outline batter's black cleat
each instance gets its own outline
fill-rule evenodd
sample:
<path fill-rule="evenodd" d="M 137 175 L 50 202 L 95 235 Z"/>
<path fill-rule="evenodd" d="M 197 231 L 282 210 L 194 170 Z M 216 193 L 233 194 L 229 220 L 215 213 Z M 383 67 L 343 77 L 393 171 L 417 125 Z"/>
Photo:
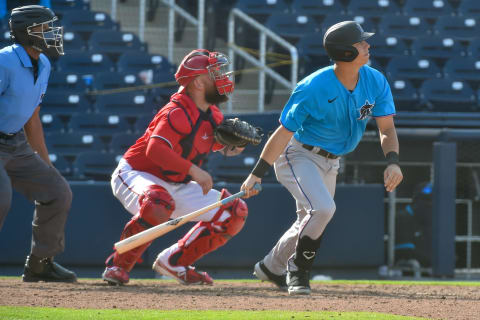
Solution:
<path fill-rule="evenodd" d="M 40 258 L 33 255 L 28 256 L 25 264 L 24 271 L 22 278 L 24 282 L 36 282 L 40 281 L 49 282 L 76 282 L 77 278 L 75 273 L 63 267 L 57 263 L 53 261 L 53 258 Z"/>
<path fill-rule="evenodd" d="M 279 289 L 283 291 L 287 291 L 286 275 L 277 275 L 273 273 L 267 268 L 263 262 L 264 261 L 260 261 L 255 264 L 253 274 L 260 280 L 264 281 L 268 281 L 276 285 Z"/>
<path fill-rule="evenodd" d="M 311 292 L 309 281 L 309 270 L 302 270 L 300 269 L 296 271 L 291 271 L 287 272 L 287 276 L 288 292 L 291 295 L 309 295 Z"/>

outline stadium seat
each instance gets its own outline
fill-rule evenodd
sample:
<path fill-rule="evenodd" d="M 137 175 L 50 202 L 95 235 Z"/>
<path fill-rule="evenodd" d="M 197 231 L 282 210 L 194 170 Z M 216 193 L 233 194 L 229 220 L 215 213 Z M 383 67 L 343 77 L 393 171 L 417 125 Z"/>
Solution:
<path fill-rule="evenodd" d="M 354 0 L 356 1 L 351 1 L 347 7 L 347 14 L 352 15 L 358 15 L 375 18 L 379 18 L 387 14 L 394 14 L 399 15 L 401 11 L 397 4 L 393 1 L 378 0 L 374 1 L 370 0 Z"/>
<path fill-rule="evenodd" d="M 93 75 L 99 72 L 103 72 L 114 71 L 114 64 L 108 56 L 100 53 L 96 53 L 86 52 L 85 53 L 75 52 L 76 53 L 67 54 L 59 59 L 56 65 L 57 70 L 61 71 L 74 73 L 80 75 Z"/>
<path fill-rule="evenodd" d="M 85 10 L 80 13 L 74 10 L 66 11 L 62 18 L 61 22 L 65 30 L 75 32 L 79 32 L 85 35 L 85 37 L 87 40 L 92 32 L 100 30 L 118 30 L 118 25 L 111 18 L 107 13 L 103 12 L 98 12 Z"/>
<path fill-rule="evenodd" d="M 46 135 L 46 142 L 49 153 L 52 153 L 67 156 L 71 156 L 76 157 L 80 152 L 87 151 L 97 151 L 104 150 L 104 145 L 98 137 L 93 134 L 89 133 L 68 133 L 62 134 L 50 133 Z"/>
<path fill-rule="evenodd" d="M 74 170 L 74 175 L 75 179 L 84 180 L 109 181 L 113 172 L 117 165 L 120 158 L 116 155 L 109 153 L 102 153 L 97 151 L 81 152 L 76 159 L 73 164 Z"/>
<path fill-rule="evenodd" d="M 475 57 L 479 57 L 480 55 L 480 39 L 475 39 L 470 42 L 469 43 L 467 47 L 467 55 L 470 56 Z"/>
<path fill-rule="evenodd" d="M 376 32 L 377 28 L 370 18 L 360 15 L 329 15 L 323 20 L 321 27 L 321 32 L 323 36 L 329 27 L 339 22 L 348 20 L 351 21 L 355 21 L 361 25 L 364 31 L 371 32 Z"/>
<path fill-rule="evenodd" d="M 63 122 L 60 116 L 56 114 L 46 113 L 42 111 L 41 110 L 40 117 L 40 118 L 44 132 L 53 132 L 62 133 L 65 131 L 65 127 Z"/>
<path fill-rule="evenodd" d="M 448 0 L 407 0 L 403 7 L 404 14 L 407 16 L 414 16 L 423 18 L 436 19 L 436 17 L 453 15 L 454 11 Z"/>
<path fill-rule="evenodd" d="M 79 13 L 79 11 L 86 11 L 90 10 L 90 0 L 49 0 L 51 5 L 51 8 L 60 19 L 64 16 L 66 12 L 75 12 Z"/>
<path fill-rule="evenodd" d="M 285 13 L 289 11 L 289 7 L 284 0 L 238 0 L 235 7 L 250 16 L 251 16 L 259 22 L 264 23 L 270 15 L 280 13 Z"/>
<path fill-rule="evenodd" d="M 323 46 L 323 41 L 321 33 L 314 33 L 312 34 L 308 34 L 302 37 L 296 45 L 298 52 L 299 56 L 301 59 L 299 67 L 299 74 L 303 77 L 321 68 L 331 64 L 331 61 L 326 52 Z"/>
<path fill-rule="evenodd" d="M 124 92 L 122 93 L 117 93 L 105 95 L 98 95 L 94 104 L 95 110 L 100 113 L 123 115 L 129 115 L 138 117 L 139 115 L 146 114 L 153 115 L 156 111 L 156 107 L 148 96 L 140 92 Z"/>
<path fill-rule="evenodd" d="M 457 9 L 457 14 L 458 16 L 467 17 L 480 18 L 480 2 L 477 0 L 461 0 Z"/>
<path fill-rule="evenodd" d="M 410 81 L 405 79 L 395 78 L 397 79 L 389 79 L 389 82 L 394 100 L 396 109 L 396 111 L 418 111 L 420 104 L 419 96 L 416 90 Z"/>
<path fill-rule="evenodd" d="M 94 76 L 92 84 L 92 90 L 103 90 L 116 89 L 130 87 L 134 87 L 142 85 L 142 83 L 137 75 L 133 73 L 123 73 L 117 72 L 113 78 L 111 72 L 101 72 L 103 73 L 98 73 Z"/>
<path fill-rule="evenodd" d="M 49 153 L 49 158 L 53 165 L 64 177 L 69 178 L 73 175 L 73 171 L 70 162 L 65 159 L 66 158 L 61 155 L 60 155 L 53 153 Z"/>
<path fill-rule="evenodd" d="M 145 52 L 126 52 L 120 56 L 117 62 L 117 70 L 120 72 L 134 72 L 138 73 L 144 71 L 152 70 L 152 72 L 165 72 L 169 73 L 174 74 L 177 68 L 171 63 L 170 63 L 166 57 L 159 55 L 149 54 Z"/>
<path fill-rule="evenodd" d="M 143 134 L 146 130 L 151 121 L 153 120 L 154 116 L 153 114 L 148 114 L 138 117 L 134 125 L 134 131 L 139 134 L 139 136 Z"/>
<path fill-rule="evenodd" d="M 424 81 L 421 87 L 420 96 L 426 105 L 428 109 L 435 111 L 464 112 L 471 112 L 476 110 L 476 97 L 474 92 L 470 86 L 465 82 L 460 80 L 442 79 L 429 79 Z"/>
<path fill-rule="evenodd" d="M 70 93 L 66 92 L 60 93 L 61 92 L 51 93 L 47 92 L 41 104 L 42 105 L 41 110 L 46 113 L 60 114 L 67 115 L 77 112 L 82 113 L 91 112 L 90 104 L 86 98 L 81 94 Z"/>
<path fill-rule="evenodd" d="M 113 54 L 119 55 L 125 52 L 130 51 L 138 52 L 139 51 L 146 51 L 147 46 L 143 43 L 140 40 L 134 33 L 128 32 L 124 32 L 112 30 L 101 30 L 97 31 L 94 31 L 91 35 L 88 43 L 90 50 L 102 53 Z"/>
<path fill-rule="evenodd" d="M 8 27 L 5 27 L 5 29 L 2 29 L 2 33 L 0 35 L 0 44 L 1 48 L 5 47 L 6 46 L 12 45 L 13 43 L 10 37 L 10 32 L 8 31 Z"/>
<path fill-rule="evenodd" d="M 302 15 L 291 13 L 285 13 L 272 15 L 266 20 L 265 26 L 288 41 L 294 44 L 302 37 L 306 34 L 320 31 L 320 27 L 311 16 L 306 15 Z"/>
<path fill-rule="evenodd" d="M 128 148 L 132 146 L 141 135 L 133 133 L 118 133 L 113 136 L 111 141 L 110 148 L 111 152 L 116 155 L 122 155 L 126 152 Z"/>
<path fill-rule="evenodd" d="M 465 56 L 466 52 L 460 42 L 455 39 L 437 36 L 424 36 L 414 39 L 412 45 L 411 51 L 413 56 L 425 58 L 446 59 L 457 56 Z"/>
<path fill-rule="evenodd" d="M 326 16 L 333 15 L 339 15 L 345 13 L 345 9 L 340 0 L 303 0 L 301 1 L 293 1 L 292 6 L 292 12 L 299 15 L 310 15 L 315 19 L 317 23 L 321 23 Z"/>
<path fill-rule="evenodd" d="M 448 60 L 445 65 L 443 69 L 445 78 L 454 79 L 462 79 L 469 82 L 476 88 L 480 82 L 480 57 L 476 57 L 454 57 Z"/>
<path fill-rule="evenodd" d="M 376 58 L 389 58 L 397 56 L 402 56 L 409 55 L 409 51 L 407 46 L 403 40 L 392 36 L 388 36 L 377 34 L 366 40 L 371 46 L 372 55 Z"/>
<path fill-rule="evenodd" d="M 390 78 L 399 78 L 413 80 L 422 80 L 441 77 L 441 71 L 437 65 L 431 60 L 414 57 L 401 56 L 399 57 L 393 57 L 388 64 L 386 70 L 387 76 Z"/>
<path fill-rule="evenodd" d="M 87 45 L 80 35 L 70 31 L 66 31 L 63 38 L 64 42 L 64 52 L 67 54 L 77 51 L 84 51 L 87 49 Z"/>
<path fill-rule="evenodd" d="M 389 15 L 385 15 L 381 18 L 378 29 L 380 33 L 386 36 L 391 37 L 395 37 L 405 39 L 414 39 L 420 35 L 427 35 L 431 33 L 428 23 L 420 17 L 414 16 L 405 16 Z"/>
<path fill-rule="evenodd" d="M 155 86 L 152 90 L 154 96 L 160 96 L 164 100 L 169 100 L 169 97 L 178 90 L 178 85 L 175 80 L 173 73 L 169 73 L 161 71 L 158 71 L 154 73 L 153 79 Z"/>
<path fill-rule="evenodd" d="M 84 82 L 79 75 L 72 73 L 56 71 L 50 74 L 50 78 L 48 84 L 47 95 L 54 93 L 84 94 L 87 88 Z"/>
<path fill-rule="evenodd" d="M 466 17 L 440 16 L 434 26 L 434 34 L 444 37 L 448 37 L 464 41 L 471 41 L 477 38 L 480 30 L 479 24 L 474 18 Z"/>
<path fill-rule="evenodd" d="M 72 132 L 91 133 L 95 134 L 99 136 L 102 135 L 107 134 L 111 136 L 116 133 L 121 132 L 126 132 L 130 131 L 129 125 L 124 118 L 114 114 L 109 115 L 107 114 L 96 114 L 92 115 L 78 114 L 73 114 L 70 120 L 69 127 Z"/>

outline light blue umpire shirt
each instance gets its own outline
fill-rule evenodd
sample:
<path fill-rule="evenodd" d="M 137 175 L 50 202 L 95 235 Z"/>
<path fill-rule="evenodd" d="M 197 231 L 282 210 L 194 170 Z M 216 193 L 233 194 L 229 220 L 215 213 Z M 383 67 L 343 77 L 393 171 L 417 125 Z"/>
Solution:
<path fill-rule="evenodd" d="M 38 76 L 36 82 L 34 82 L 33 66 L 27 53 L 21 45 L 16 44 L 6 47 L 0 50 L 0 132 L 8 134 L 17 132 L 21 130 L 25 124 L 31 117 L 35 109 L 41 102 L 47 88 L 51 67 L 49 60 L 44 54 L 40 54 L 38 62 Z"/>
<path fill-rule="evenodd" d="M 280 121 L 287 130 L 295 132 L 294 137 L 301 143 L 319 147 L 336 155 L 343 155 L 353 151 L 360 141 L 364 133 L 368 120 L 372 117 L 379 117 L 392 115 L 396 112 L 389 84 L 383 74 L 365 64 L 359 71 L 359 80 L 353 92 L 348 91 L 337 78 L 332 66 L 325 67 L 311 74 L 299 82 L 293 92 L 285 106 L 280 117 Z"/>

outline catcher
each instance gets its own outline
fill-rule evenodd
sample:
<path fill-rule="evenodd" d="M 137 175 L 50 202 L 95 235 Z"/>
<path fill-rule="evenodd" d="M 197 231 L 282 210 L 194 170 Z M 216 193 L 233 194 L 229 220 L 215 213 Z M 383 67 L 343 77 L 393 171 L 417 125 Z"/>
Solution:
<path fill-rule="evenodd" d="M 166 221 L 192 212 L 231 195 L 225 188 L 220 191 L 212 189 L 213 184 L 212 177 L 200 167 L 210 151 L 218 151 L 227 156 L 240 154 L 248 143 L 257 144 L 261 143 L 261 135 L 258 130 L 247 123 L 238 119 L 229 119 L 224 121 L 222 113 L 216 105 L 226 101 L 234 89 L 234 84 L 226 70 L 230 60 L 222 53 L 199 49 L 191 52 L 182 61 L 175 75 L 176 80 L 180 85 L 178 92 L 172 95 L 170 100 L 154 117 L 143 136 L 139 138 L 133 146 L 128 149 L 112 175 L 111 185 L 114 195 L 133 216 L 126 225 L 120 237 L 121 240 Z M 241 230 L 247 217 L 248 211 L 246 203 L 241 199 L 236 199 L 229 204 L 210 211 L 199 217 L 199 221 L 184 237 L 161 252 L 152 266 L 157 273 L 174 278 L 182 284 L 212 284 L 214 280 L 205 272 L 199 272 L 191 265 L 198 259 L 223 245 Z M 106 261 L 107 266 L 101 278 L 109 283 L 121 285 L 129 282 L 129 273 L 150 243 L 121 254 L 114 252 Z"/>

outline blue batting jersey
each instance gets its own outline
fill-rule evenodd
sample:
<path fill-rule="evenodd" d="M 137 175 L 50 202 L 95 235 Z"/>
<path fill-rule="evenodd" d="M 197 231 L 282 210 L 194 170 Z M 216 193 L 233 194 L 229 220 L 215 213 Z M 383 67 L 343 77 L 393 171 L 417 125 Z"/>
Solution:
<path fill-rule="evenodd" d="M 368 121 L 371 116 L 376 117 L 395 115 L 395 108 L 389 84 L 384 76 L 378 71 L 364 64 L 359 71 L 359 78 L 356 88 L 351 92 L 345 88 L 337 78 L 332 66 L 325 67 L 308 76 L 299 82 L 282 111 L 280 121 L 286 129 L 295 132 L 294 137 L 302 143 L 319 147 L 331 153 L 338 155 L 344 155 L 354 150 L 362 138 Z"/>
<path fill-rule="evenodd" d="M 0 50 L 0 132 L 7 133 L 15 133 L 22 129 L 25 124 L 31 117 L 35 109 L 41 102 L 47 88 L 51 67 L 49 60 L 44 54 L 40 54 L 38 61 L 38 77 L 34 83 L 33 68 L 30 58 L 24 48 L 17 44 L 6 47 Z"/>

